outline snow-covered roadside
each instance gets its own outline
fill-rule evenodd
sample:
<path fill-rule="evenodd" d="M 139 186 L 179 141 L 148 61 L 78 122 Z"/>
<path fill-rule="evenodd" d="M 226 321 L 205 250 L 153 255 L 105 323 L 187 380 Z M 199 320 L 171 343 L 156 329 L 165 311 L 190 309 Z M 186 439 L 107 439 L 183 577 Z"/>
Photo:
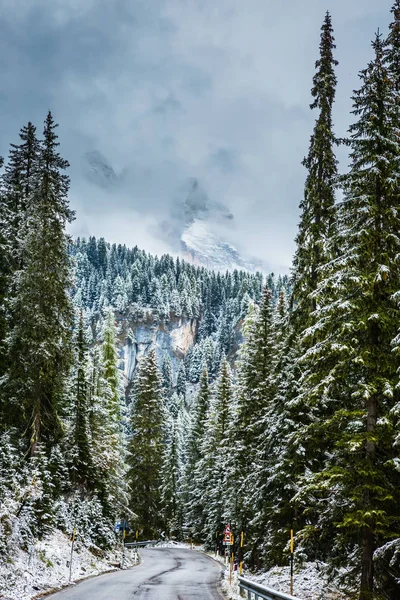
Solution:
<path fill-rule="evenodd" d="M 71 556 L 71 540 L 60 531 L 55 531 L 52 535 L 35 544 L 34 550 L 30 555 L 20 549 L 9 563 L 0 563 L 0 600 L 30 600 L 50 590 L 59 589 L 69 584 L 69 566 L 67 566 Z M 97 556 L 84 547 L 80 542 L 75 541 L 72 565 L 72 581 L 77 581 L 90 576 L 117 569 L 121 560 L 121 548 L 102 557 Z M 126 549 L 125 567 L 134 566 L 133 551 Z"/>
<path fill-rule="evenodd" d="M 346 596 L 337 589 L 334 585 L 329 583 L 322 564 L 308 563 L 301 569 L 295 570 L 293 595 L 301 600 L 346 600 Z M 263 573 L 254 574 L 244 573 L 243 576 L 249 579 L 273 589 L 288 594 L 290 593 L 290 567 L 275 567 Z M 238 588 L 238 572 L 232 573 L 232 584 L 230 584 L 230 576 L 229 567 L 224 569 L 221 588 L 226 597 L 230 600 L 242 600 Z M 220 556 L 216 557 L 214 553 L 208 553 L 212 558 L 225 565 L 225 558 Z"/>

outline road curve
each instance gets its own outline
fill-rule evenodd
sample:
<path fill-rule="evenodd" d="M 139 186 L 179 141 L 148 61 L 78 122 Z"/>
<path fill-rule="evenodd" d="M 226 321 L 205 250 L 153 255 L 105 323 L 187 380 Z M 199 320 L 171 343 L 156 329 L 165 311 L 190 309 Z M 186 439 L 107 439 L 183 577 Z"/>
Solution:
<path fill-rule="evenodd" d="M 175 600 L 223 600 L 217 589 L 217 583 L 220 578 L 220 566 L 210 558 L 199 552 L 178 548 L 145 548 L 140 551 L 141 559 L 141 564 L 134 568 L 103 575 L 87 580 L 50 596 L 46 596 L 46 600 Z"/>

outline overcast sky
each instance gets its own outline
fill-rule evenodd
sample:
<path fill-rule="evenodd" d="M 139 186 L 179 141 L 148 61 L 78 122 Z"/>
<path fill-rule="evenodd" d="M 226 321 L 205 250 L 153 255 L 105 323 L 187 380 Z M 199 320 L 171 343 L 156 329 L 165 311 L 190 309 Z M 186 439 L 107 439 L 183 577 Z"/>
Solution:
<path fill-rule="evenodd" d="M 211 198 L 227 205 L 236 217 L 231 237 L 241 252 L 264 259 L 273 269 L 288 269 L 292 257 L 305 175 L 301 160 L 306 153 L 315 115 L 309 108 L 312 78 L 318 53 L 320 28 L 326 9 L 331 11 L 335 30 L 338 84 L 334 118 L 337 135 L 343 136 L 352 118 L 349 114 L 351 90 L 358 86 L 358 73 L 371 57 L 370 41 L 378 27 L 386 34 L 392 0 L 0 0 L 0 128 L 0 154 L 7 155 L 9 142 L 17 140 L 19 128 L 30 119 L 40 128 L 49 107 L 60 124 L 61 153 L 70 161 L 72 181 L 71 204 L 77 212 L 73 233 L 103 235 L 109 240 L 138 245 L 157 253 L 168 249 L 153 234 L 155 221 L 166 212 L 169 204 L 186 177 L 198 176 Z M 128 167 L 133 169 L 135 180 L 132 195 L 106 200 L 81 182 L 77 172 L 84 153 L 94 148 L 102 152 L 118 173 Z M 346 156 L 339 154 L 343 170 L 346 166 Z"/>

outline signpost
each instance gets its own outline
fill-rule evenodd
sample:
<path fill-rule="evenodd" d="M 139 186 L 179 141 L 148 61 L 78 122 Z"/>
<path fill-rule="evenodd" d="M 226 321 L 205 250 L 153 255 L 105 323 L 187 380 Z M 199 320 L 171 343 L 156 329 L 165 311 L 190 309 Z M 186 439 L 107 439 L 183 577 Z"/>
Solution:
<path fill-rule="evenodd" d="M 115 524 L 115 531 L 118 532 L 122 531 L 122 553 L 121 564 L 121 568 L 124 568 L 125 558 L 125 540 L 127 532 L 129 532 L 129 525 L 127 521 L 123 519 Z"/>

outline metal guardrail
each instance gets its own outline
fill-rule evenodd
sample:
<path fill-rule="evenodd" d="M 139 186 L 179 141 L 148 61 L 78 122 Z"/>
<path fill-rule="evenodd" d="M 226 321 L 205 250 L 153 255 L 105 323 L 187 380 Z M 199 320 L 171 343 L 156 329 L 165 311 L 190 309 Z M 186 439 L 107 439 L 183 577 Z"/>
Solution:
<path fill-rule="evenodd" d="M 158 543 L 158 540 L 146 540 L 148 541 L 136 542 L 129 542 L 125 543 L 125 547 L 132 548 L 138 547 L 142 547 L 154 545 Z"/>
<path fill-rule="evenodd" d="M 300 600 L 300 599 L 285 593 L 277 591 L 242 577 L 239 576 L 238 580 L 240 589 L 241 590 L 247 591 L 247 596 L 248 600 L 257 600 L 261 599 L 266 600 Z"/>

